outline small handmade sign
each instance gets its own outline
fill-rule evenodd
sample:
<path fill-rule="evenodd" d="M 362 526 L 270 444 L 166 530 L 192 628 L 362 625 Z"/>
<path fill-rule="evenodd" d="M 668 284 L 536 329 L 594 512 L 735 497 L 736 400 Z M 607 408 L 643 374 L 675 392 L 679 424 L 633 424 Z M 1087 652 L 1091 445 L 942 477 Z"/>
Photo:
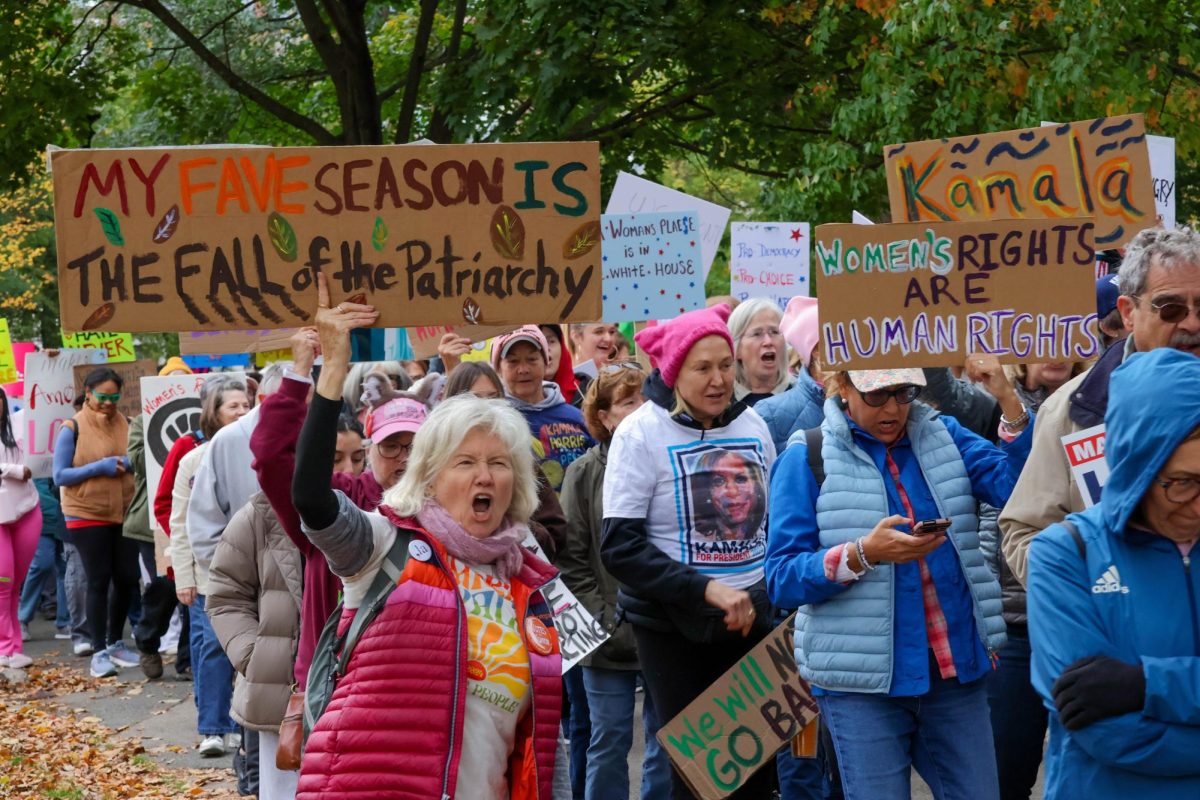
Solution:
<path fill-rule="evenodd" d="M 43 352 L 27 354 L 25 364 L 25 382 L 27 397 L 24 424 L 28 427 L 25 442 L 27 448 L 25 464 L 30 467 L 33 477 L 51 477 L 53 470 L 54 447 L 63 422 L 74 417 L 76 412 L 73 405 L 76 395 L 73 369 L 79 365 L 95 366 L 104 362 L 104 353 L 97 349 L 61 350 L 54 355 Z"/>
<path fill-rule="evenodd" d="M 18 379 L 18 373 L 13 345 L 7 319 L 0 319 L 0 384 L 8 384 L 15 383 Z"/>
<path fill-rule="evenodd" d="M 706 800 L 721 800 L 736 791 L 758 770 L 769 764 L 773 769 L 775 755 L 819 715 L 808 684 L 800 677 L 793 652 L 792 635 L 793 614 L 659 731 L 656 737 L 696 797 Z"/>
<path fill-rule="evenodd" d="M 69 333 L 63 330 L 62 335 L 63 347 L 69 349 L 83 349 L 94 348 L 105 351 L 107 363 L 133 362 L 136 358 L 135 349 L 132 334 L 125 332 L 91 331 L 87 332 Z"/>
<path fill-rule="evenodd" d="M 1139 230 L 1156 225 L 1157 215 L 1143 116 L 1134 114 L 1049 126 L 887 146 L 884 150 L 892 218 L 896 222 L 947 222 L 998 219 L 1065 219 L 1090 216 L 1095 224 L 1094 244 L 1099 250 L 1123 247 Z"/>
<path fill-rule="evenodd" d="M 517 326 L 480 326 L 461 325 L 457 326 L 426 326 L 409 328 L 407 332 L 414 359 L 429 359 L 438 355 L 438 347 L 441 340 L 448 332 L 470 339 L 474 343 L 483 342 L 512 331 Z"/>
<path fill-rule="evenodd" d="M 739 300 L 758 298 L 773 300 L 783 311 L 791 297 L 810 294 L 809 286 L 811 239 L 809 223 L 787 223 L 734 222 L 731 226 L 731 257 L 730 262 L 731 294 Z"/>
<path fill-rule="evenodd" d="M 1102 348 L 1095 326 L 1093 222 L 1084 218 L 1053 220 L 999 220 L 983 222 L 872 225 L 834 224 L 818 226 L 815 239 L 822 353 L 828 366 L 837 369 L 875 369 L 961 365 L 969 352 L 990 352 L 1006 363 L 1087 360 Z"/>
<path fill-rule="evenodd" d="M 722 239 L 730 214 L 730 209 L 625 172 L 619 172 L 604 213 L 615 215 L 620 215 L 665 212 L 693 212 L 697 214 L 702 267 L 701 284 L 706 279 Z"/>
<path fill-rule="evenodd" d="M 315 274 L 328 276 L 332 304 L 347 300 L 371 303 L 381 310 L 378 327 L 457 324 L 514 324 L 596 319 L 600 312 L 600 179 L 598 143 L 553 143 L 332 147 L 233 147 L 58 150 L 52 154 L 62 325 L 71 331 L 194 331 L 292 328 L 311 323 L 317 305 Z"/>
<path fill-rule="evenodd" d="M 704 280 L 700 273 L 699 229 L 696 215 L 693 211 L 637 214 L 605 214 L 602 218 L 603 252 L 603 319 L 610 322 L 670 319 L 684 312 L 702 307 L 705 301 Z"/>

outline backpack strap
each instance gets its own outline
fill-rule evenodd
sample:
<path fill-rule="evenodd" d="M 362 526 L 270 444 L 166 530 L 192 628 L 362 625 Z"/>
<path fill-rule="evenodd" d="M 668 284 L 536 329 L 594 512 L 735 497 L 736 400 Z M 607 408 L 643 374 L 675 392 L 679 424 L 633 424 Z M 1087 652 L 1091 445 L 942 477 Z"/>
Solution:
<path fill-rule="evenodd" d="M 409 555 L 409 545 L 412 539 L 412 531 L 398 526 L 394 543 L 381 564 L 380 568 L 355 614 L 342 640 L 335 675 L 340 678 L 344 674 L 357 642 L 366 626 L 378 615 L 391 592 L 396 586 L 403 571 Z"/>
<path fill-rule="evenodd" d="M 1087 550 L 1086 545 L 1077 527 L 1074 523 L 1065 518 L 1061 523 L 1071 536 L 1082 559 L 1086 562 L 1087 556 Z"/>
<path fill-rule="evenodd" d="M 807 450 L 807 460 L 819 488 L 823 485 L 825 474 L 823 463 L 822 447 L 823 441 L 823 432 L 820 426 L 804 431 Z"/>

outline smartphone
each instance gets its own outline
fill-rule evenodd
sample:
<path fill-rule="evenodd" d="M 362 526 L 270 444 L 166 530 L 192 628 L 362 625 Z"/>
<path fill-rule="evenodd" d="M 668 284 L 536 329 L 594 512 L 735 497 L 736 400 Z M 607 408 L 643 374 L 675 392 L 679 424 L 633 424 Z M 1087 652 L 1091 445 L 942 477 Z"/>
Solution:
<path fill-rule="evenodd" d="M 952 521 L 946 518 L 939 518 L 919 521 L 914 527 L 911 534 L 918 537 L 936 534 L 945 532 L 951 527 Z"/>

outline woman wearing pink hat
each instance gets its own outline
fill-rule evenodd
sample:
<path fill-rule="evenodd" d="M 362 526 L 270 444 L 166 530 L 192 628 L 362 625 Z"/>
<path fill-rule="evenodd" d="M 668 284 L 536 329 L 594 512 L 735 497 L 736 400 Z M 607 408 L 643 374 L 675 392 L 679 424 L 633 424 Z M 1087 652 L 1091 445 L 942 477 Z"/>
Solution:
<path fill-rule="evenodd" d="M 727 305 L 692 311 L 636 335 L 636 342 L 658 367 L 643 385 L 648 401 L 624 420 L 612 439 L 608 461 L 620 468 L 607 470 L 604 478 L 602 561 L 619 583 L 618 604 L 633 627 L 646 686 L 663 720 L 671 719 L 771 630 L 772 611 L 762 576 L 766 547 L 766 502 L 756 502 L 755 487 L 763 485 L 776 454 L 762 419 L 744 403 L 734 403 L 734 348 L 727 324 Z M 769 772 L 759 771 L 731 798 L 769 797 Z M 673 775 L 673 798 L 693 797 L 685 782 Z M 736 525 L 722 524 L 722 513 Z"/>
<path fill-rule="evenodd" d="M 819 339 L 818 316 L 818 300 L 805 296 L 797 296 L 790 300 L 779 324 L 779 328 L 788 345 L 800 361 L 801 367 L 795 382 L 788 391 L 768 397 L 754 407 L 767 425 L 778 453 L 782 453 L 791 437 L 797 433 L 819 426 L 824 417 L 823 408 L 825 393 L 817 349 Z"/>
<path fill-rule="evenodd" d="M 771 475 L 772 498 L 766 576 L 772 600 L 782 607 L 797 608 L 795 654 L 802 675 L 812 686 L 835 749 L 846 800 L 907 797 L 914 765 L 938 798 L 999 799 L 998 783 L 985 680 L 1005 639 L 999 584 L 985 563 L 978 532 L 978 503 L 1004 506 L 1028 455 L 1033 424 L 999 367 L 974 374 L 996 398 L 1004 413 L 999 447 L 915 401 L 926 381 L 918 368 L 839 372 L 831 379 L 819 441 L 793 441 Z"/>

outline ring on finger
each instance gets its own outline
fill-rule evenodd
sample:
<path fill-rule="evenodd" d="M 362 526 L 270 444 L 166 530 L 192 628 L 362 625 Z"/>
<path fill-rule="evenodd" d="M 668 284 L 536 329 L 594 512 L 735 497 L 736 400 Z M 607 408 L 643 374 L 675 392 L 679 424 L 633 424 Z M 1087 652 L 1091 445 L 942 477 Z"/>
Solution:
<path fill-rule="evenodd" d="M 342 305 L 340 303 L 336 308 L 335 310 L 339 313 L 343 313 L 344 310 Z"/>

